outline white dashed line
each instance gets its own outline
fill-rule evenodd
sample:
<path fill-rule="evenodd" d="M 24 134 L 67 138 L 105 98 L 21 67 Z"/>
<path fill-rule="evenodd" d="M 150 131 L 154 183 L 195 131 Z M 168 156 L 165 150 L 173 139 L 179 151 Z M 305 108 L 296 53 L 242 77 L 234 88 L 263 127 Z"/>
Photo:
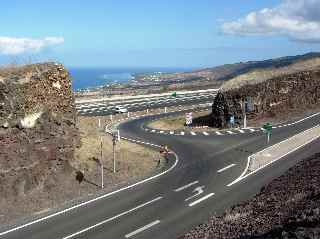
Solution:
<path fill-rule="evenodd" d="M 225 131 L 229 134 L 236 134 L 234 132 L 230 131 Z"/>
<path fill-rule="evenodd" d="M 190 131 L 191 135 L 196 135 L 196 133 L 195 132 L 191 132 Z"/>
<path fill-rule="evenodd" d="M 179 134 L 184 135 L 185 135 L 185 132 L 182 132 Z"/>
<path fill-rule="evenodd" d="M 189 204 L 189 207 L 191 207 L 209 198 L 215 194 L 213 193 L 211 193 L 207 195 Z"/>
<path fill-rule="evenodd" d="M 126 215 L 139 209 L 155 202 L 161 199 L 162 199 L 162 197 L 158 197 L 154 199 L 129 210 L 121 213 L 117 215 L 107 219 L 101 222 L 89 227 L 77 232 L 67 236 L 62 239 L 67 239 L 72 238 L 83 233 L 88 231 L 92 229 L 102 225 L 106 223 L 114 220 L 125 215 Z"/>
<path fill-rule="evenodd" d="M 200 182 L 196 181 L 193 181 L 195 182 L 192 182 L 188 184 L 174 190 L 175 192 L 179 192 L 188 188 Z"/>
<path fill-rule="evenodd" d="M 132 232 L 125 235 L 125 238 L 129 238 L 135 235 L 148 229 L 160 223 L 160 220 L 156 220 L 156 221 L 150 223 Z"/>
<path fill-rule="evenodd" d="M 255 129 L 250 129 L 249 128 L 250 132 L 255 132 Z"/>
<path fill-rule="evenodd" d="M 206 136 L 210 135 L 206 132 L 204 132 L 202 133 Z"/>
<path fill-rule="evenodd" d="M 151 132 L 155 133 L 157 131 L 155 130 L 151 130 Z"/>
<path fill-rule="evenodd" d="M 241 133 L 245 133 L 245 131 L 240 129 L 237 130 Z"/>
<path fill-rule="evenodd" d="M 218 131 L 214 132 L 218 135 L 224 135 Z"/>
<path fill-rule="evenodd" d="M 174 131 L 170 131 L 170 134 L 173 135 L 174 133 Z"/>
<path fill-rule="evenodd" d="M 162 134 L 165 132 L 163 131 L 158 132 L 161 134 Z"/>
<path fill-rule="evenodd" d="M 219 173 L 220 173 L 230 168 L 235 166 L 237 164 L 231 164 L 217 171 Z"/>

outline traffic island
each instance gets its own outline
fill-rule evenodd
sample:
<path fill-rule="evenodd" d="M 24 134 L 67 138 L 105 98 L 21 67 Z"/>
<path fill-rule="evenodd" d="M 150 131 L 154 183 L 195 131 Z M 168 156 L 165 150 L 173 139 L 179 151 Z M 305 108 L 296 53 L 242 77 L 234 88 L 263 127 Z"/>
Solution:
<path fill-rule="evenodd" d="M 255 154 L 250 156 L 248 160 L 248 167 L 246 172 L 243 176 L 259 170 L 269 165 L 287 155 L 290 153 L 295 151 L 309 143 L 320 137 L 320 126 L 316 126 L 289 138 L 286 140 L 265 149 Z"/>

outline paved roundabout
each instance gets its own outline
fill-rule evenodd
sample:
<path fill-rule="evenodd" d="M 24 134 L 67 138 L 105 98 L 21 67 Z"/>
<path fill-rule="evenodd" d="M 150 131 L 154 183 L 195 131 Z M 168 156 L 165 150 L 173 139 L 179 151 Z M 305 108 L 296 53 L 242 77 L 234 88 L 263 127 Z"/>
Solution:
<path fill-rule="evenodd" d="M 117 125 L 122 138 L 158 149 L 160 145 L 168 145 L 171 153 L 165 172 L 112 192 L 106 192 L 82 203 L 50 213 L 31 221 L 11 226 L 0 231 L 0 238 L 26 238 L 43 239 L 60 238 L 64 239 L 77 238 L 162 238 L 176 238 L 185 233 L 195 226 L 206 221 L 211 214 L 220 214 L 227 208 L 249 198 L 259 191 L 261 187 L 282 173 L 302 159 L 317 152 L 319 143 L 318 139 L 249 176 L 232 184 L 245 170 L 250 155 L 319 124 L 320 120 L 320 114 L 315 114 L 295 122 L 290 122 L 274 127 L 269 145 L 267 144 L 265 134 L 259 129 L 237 129 L 232 134 L 226 133 L 220 135 L 213 133 L 192 135 L 191 132 L 183 135 L 179 132 L 172 134 L 165 132 L 153 132 L 142 127 L 148 122 L 156 117 L 163 117 L 163 115 L 141 117 L 124 122 Z"/>

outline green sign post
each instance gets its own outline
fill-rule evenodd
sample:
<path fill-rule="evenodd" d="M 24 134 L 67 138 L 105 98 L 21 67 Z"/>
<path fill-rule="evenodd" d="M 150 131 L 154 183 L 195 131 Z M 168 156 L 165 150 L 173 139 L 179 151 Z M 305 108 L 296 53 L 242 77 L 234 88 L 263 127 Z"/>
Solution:
<path fill-rule="evenodd" d="M 177 97 L 177 93 L 175 92 L 173 92 L 171 96 L 176 97 Z"/>
<path fill-rule="evenodd" d="M 268 123 L 264 124 L 262 128 L 263 128 L 267 135 L 267 143 L 269 143 L 270 139 L 271 131 L 272 133 L 272 124 L 271 123 Z"/>

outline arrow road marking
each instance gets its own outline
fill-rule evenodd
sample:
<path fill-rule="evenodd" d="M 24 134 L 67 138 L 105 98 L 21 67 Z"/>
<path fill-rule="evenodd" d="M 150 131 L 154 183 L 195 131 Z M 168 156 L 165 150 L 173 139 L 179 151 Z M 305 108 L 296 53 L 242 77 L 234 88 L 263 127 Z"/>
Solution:
<path fill-rule="evenodd" d="M 215 194 L 213 193 L 211 193 L 207 195 L 189 204 L 189 207 L 191 207 L 209 198 Z"/>
<path fill-rule="evenodd" d="M 193 181 L 195 182 L 192 182 L 186 185 L 181 187 L 174 190 L 175 192 L 179 192 L 188 188 L 200 182 L 196 181 Z"/>
<path fill-rule="evenodd" d="M 198 186 L 200 187 L 196 187 L 193 191 L 193 193 L 197 193 L 193 195 L 186 199 L 184 200 L 187 201 L 203 193 L 205 191 L 203 190 L 204 186 Z"/>
<path fill-rule="evenodd" d="M 137 234 L 150 228 L 153 226 L 154 226 L 160 223 L 160 220 L 156 220 L 156 221 L 150 223 L 132 232 L 125 235 L 125 238 L 129 238 Z"/>

